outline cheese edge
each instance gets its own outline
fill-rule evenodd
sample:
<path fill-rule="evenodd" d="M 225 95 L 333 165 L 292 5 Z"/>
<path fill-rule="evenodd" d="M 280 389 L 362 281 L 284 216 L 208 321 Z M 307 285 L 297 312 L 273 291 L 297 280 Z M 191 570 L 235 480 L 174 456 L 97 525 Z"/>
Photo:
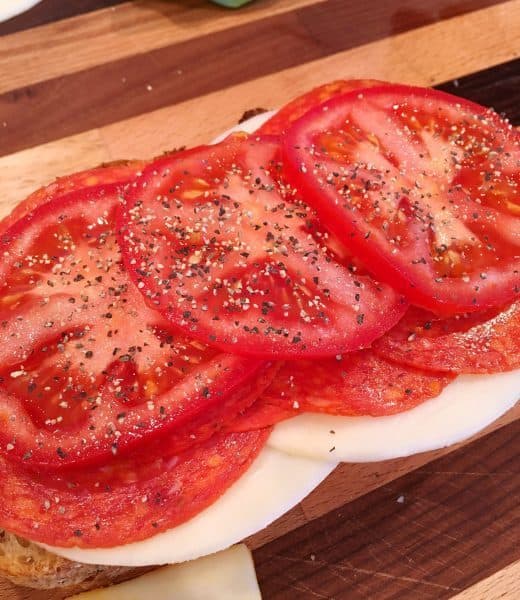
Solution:
<path fill-rule="evenodd" d="M 266 446 L 243 476 L 239 479 L 214 503 L 183 524 L 141 541 L 109 548 L 84 549 L 75 547 L 67 548 L 38 544 L 47 550 L 70 560 L 91 564 L 126 566 L 143 566 L 182 562 L 220 551 L 263 529 L 299 503 L 333 471 L 337 463 L 313 460 L 305 457 L 291 455 Z"/>
<path fill-rule="evenodd" d="M 150 596 L 166 600 L 261 600 L 261 594 L 256 575 L 252 554 L 245 544 L 239 544 L 227 549 L 192 561 L 160 568 L 132 580 L 107 588 L 90 591 L 73 596 L 67 600 L 140 600 Z"/>
<path fill-rule="evenodd" d="M 446 447 L 464 441 L 479 432 L 515 406 L 520 394 L 520 369 L 510 372 L 487 375 L 462 375 L 446 386 L 439 396 L 426 401 L 414 408 L 391 416 L 373 417 L 368 416 L 346 417 L 318 414 L 305 414 L 277 424 L 267 443 L 272 447 L 291 454 L 317 459 L 333 458 L 341 462 L 373 462 L 398 458 Z"/>

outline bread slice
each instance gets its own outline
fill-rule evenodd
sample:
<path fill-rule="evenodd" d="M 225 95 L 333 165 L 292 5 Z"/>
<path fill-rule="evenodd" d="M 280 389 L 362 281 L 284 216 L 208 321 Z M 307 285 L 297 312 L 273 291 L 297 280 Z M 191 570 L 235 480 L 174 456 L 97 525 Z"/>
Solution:
<path fill-rule="evenodd" d="M 150 570 L 150 568 L 137 568 L 90 565 L 67 560 L 51 553 L 31 542 L 4 530 L 0 530 L 0 575 L 19 585 L 39 589 L 49 589 L 60 588 L 60 597 L 78 592 L 104 586 L 129 579 Z M 53 594 L 52 598 L 58 598 Z"/>

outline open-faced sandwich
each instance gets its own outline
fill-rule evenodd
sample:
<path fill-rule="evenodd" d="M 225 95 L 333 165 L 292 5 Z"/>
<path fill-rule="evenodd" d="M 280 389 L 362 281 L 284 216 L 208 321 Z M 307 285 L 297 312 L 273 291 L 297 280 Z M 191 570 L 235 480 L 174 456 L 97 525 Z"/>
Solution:
<path fill-rule="evenodd" d="M 16 582 L 37 587 L 69 585 L 97 577 L 104 583 L 135 572 L 129 568 L 181 562 L 222 550 L 266 526 L 301 500 L 342 461 L 377 461 L 446 446 L 471 436 L 514 405 L 520 393 L 520 134 L 493 111 L 441 92 L 373 81 L 339 81 L 319 87 L 276 112 L 257 115 L 213 144 L 171 153 L 155 160 L 118 163 L 61 178 L 27 198 L 0 225 L 0 419 L 0 527 L 5 529 L 0 568 Z M 15 556 L 32 556 L 27 568 Z"/>

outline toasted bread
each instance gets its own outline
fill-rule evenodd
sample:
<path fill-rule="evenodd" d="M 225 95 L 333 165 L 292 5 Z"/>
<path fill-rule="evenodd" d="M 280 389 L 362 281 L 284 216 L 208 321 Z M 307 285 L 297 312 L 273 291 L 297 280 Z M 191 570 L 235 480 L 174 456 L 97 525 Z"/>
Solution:
<path fill-rule="evenodd" d="M 137 568 L 91 565 L 70 561 L 53 554 L 33 543 L 4 530 L 0 530 L 0 576 L 5 577 L 17 585 L 40 589 L 49 589 L 58 588 L 67 595 L 125 580 L 147 571 L 150 568 Z"/>

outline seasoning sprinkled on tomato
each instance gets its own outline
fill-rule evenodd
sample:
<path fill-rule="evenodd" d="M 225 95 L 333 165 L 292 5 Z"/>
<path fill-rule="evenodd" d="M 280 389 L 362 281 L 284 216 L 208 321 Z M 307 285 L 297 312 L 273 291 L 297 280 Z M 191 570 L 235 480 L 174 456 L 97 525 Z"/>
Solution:
<path fill-rule="evenodd" d="M 167 434 L 178 439 L 180 448 L 188 447 L 194 430 L 198 443 L 220 429 L 223 414 L 233 415 L 250 404 L 270 381 L 274 372 L 268 363 L 224 354 L 179 332 L 165 319 L 146 305 L 123 269 L 115 228 L 115 213 L 120 201 L 120 188 L 116 184 L 85 189 L 64 196 L 38 208 L 8 229 L 2 238 L 3 261 L 0 265 L 0 325 L 3 343 L 0 347 L 0 448 L 11 461 L 20 461 L 31 468 L 60 469 L 105 462 L 142 444 L 154 442 Z"/>
<path fill-rule="evenodd" d="M 150 165 L 129 192 L 126 207 L 120 219 L 120 240 L 126 267 L 150 307 L 157 309 L 177 327 L 205 343 L 234 353 L 264 357 L 326 356 L 367 346 L 397 322 L 406 307 L 402 300 L 389 286 L 377 283 L 366 273 L 357 273 L 354 266 L 339 263 L 329 245 L 327 231 L 315 232 L 311 226 L 318 219 L 313 210 L 300 200 L 285 182 L 277 138 L 236 135 L 215 146 L 200 148 L 160 160 Z"/>
<path fill-rule="evenodd" d="M 53 182 L 38 189 L 13 208 L 11 213 L 0 222 L 0 234 L 5 231 L 17 221 L 41 205 L 51 201 L 63 195 L 71 192 L 99 186 L 117 184 L 122 192 L 127 185 L 135 178 L 136 173 L 145 166 L 145 162 L 136 160 L 128 161 L 123 160 L 110 162 L 91 169 L 56 178 Z"/>
<path fill-rule="evenodd" d="M 502 306 L 520 295 L 520 133 L 490 110 L 441 92 L 404 86 L 386 85 L 340 96 L 311 111 L 293 125 L 284 142 L 284 154 L 290 179 L 323 220 L 355 254 L 360 255 L 371 272 L 403 293 L 413 303 L 440 314 L 448 315 Z"/>

